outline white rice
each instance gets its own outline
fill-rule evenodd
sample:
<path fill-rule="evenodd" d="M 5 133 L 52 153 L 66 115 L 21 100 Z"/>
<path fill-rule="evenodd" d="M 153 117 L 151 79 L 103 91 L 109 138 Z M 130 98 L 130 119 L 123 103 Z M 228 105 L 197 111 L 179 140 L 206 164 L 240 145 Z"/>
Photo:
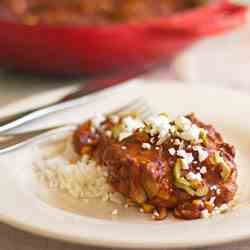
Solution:
<path fill-rule="evenodd" d="M 113 191 L 111 186 L 107 182 L 108 174 L 106 168 L 97 165 L 95 161 L 86 156 L 79 159 L 77 155 L 74 152 L 71 140 L 69 140 L 65 145 L 63 151 L 55 153 L 55 149 L 53 154 L 47 152 L 47 156 L 40 157 L 40 159 L 36 160 L 34 170 L 39 179 L 45 183 L 49 188 L 61 190 L 78 199 L 82 199 L 86 201 L 89 199 L 99 199 L 103 201 L 111 201 L 116 203 L 123 204 L 125 200 L 123 196 L 118 193 Z"/>

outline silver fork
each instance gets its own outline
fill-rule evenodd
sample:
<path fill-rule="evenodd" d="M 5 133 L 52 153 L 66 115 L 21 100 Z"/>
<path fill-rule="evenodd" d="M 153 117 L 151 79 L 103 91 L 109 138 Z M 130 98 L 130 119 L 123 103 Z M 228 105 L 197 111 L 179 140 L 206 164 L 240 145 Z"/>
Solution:
<path fill-rule="evenodd" d="M 85 103 L 89 102 L 93 96 L 93 94 L 104 93 L 107 89 L 111 89 L 119 88 L 122 86 L 127 84 L 126 81 L 132 78 L 138 74 L 133 73 L 129 73 L 131 74 L 114 76 L 112 78 L 91 80 L 87 82 L 84 86 L 79 87 L 76 91 L 72 92 L 66 96 L 52 103 L 41 106 L 37 108 L 33 108 L 26 111 L 21 112 L 11 115 L 3 117 L 0 117 L 0 133 L 4 133 L 11 130 L 40 118 L 47 115 L 70 108 L 78 106 L 84 102 Z"/>
<path fill-rule="evenodd" d="M 67 124 L 46 128 L 36 130 L 20 133 L 11 133 L 0 135 L 0 154 L 6 153 L 17 149 L 23 146 L 33 142 L 36 140 L 41 140 L 45 137 L 61 132 L 67 132 L 75 130 L 80 124 Z M 151 115 L 152 111 L 146 102 L 142 98 L 138 98 L 121 107 L 106 114 L 107 116 L 114 115 L 119 115 L 123 114 L 127 112 L 135 112 L 139 113 L 142 118 L 144 119 Z"/>

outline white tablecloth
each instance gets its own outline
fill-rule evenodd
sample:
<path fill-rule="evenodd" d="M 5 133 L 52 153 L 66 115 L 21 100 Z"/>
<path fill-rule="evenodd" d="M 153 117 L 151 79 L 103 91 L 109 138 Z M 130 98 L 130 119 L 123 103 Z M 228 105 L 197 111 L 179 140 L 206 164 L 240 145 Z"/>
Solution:
<path fill-rule="evenodd" d="M 9 73 L 0 73 L 0 107 L 4 105 L 33 94 L 37 94 L 48 90 L 73 84 L 74 83 L 80 83 L 84 81 L 83 79 L 73 79 L 68 80 L 33 77 L 16 75 L 14 76 Z M 70 250 L 91 249 L 88 247 L 78 246 L 36 236 L 21 231 L 4 224 L 0 224 L 0 250 Z M 234 243 L 215 247 L 203 248 L 209 250 L 220 250 L 224 249 L 231 250 L 245 250 L 250 249 L 250 239 L 249 241 Z M 174 70 L 170 70 L 163 66 L 162 68 L 147 76 L 147 78 L 162 79 L 175 78 Z M 245 82 L 249 79 L 250 81 L 250 75 L 246 74 L 244 78 L 241 71 L 240 80 L 244 79 L 244 91 L 248 90 L 250 94 L 250 83 L 247 89 Z M 249 62 L 248 68 L 250 68 L 250 61 L 247 57 L 248 61 L 244 59 L 243 63 Z M 238 46 L 240 46 L 240 39 L 238 39 Z M 236 83 L 240 86 L 241 82 Z M 227 86 L 235 88 L 236 86 L 231 86 Z M 199 62 L 203 58 L 199 58 Z M 223 52 L 220 56 L 223 57 Z M 242 58 L 247 58 L 243 56 Z M 244 68 L 246 69 L 246 64 Z"/>

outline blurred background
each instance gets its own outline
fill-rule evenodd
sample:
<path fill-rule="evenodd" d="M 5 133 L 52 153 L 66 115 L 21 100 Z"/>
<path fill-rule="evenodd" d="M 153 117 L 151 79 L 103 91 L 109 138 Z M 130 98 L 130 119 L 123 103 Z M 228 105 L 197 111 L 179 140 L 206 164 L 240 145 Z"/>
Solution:
<path fill-rule="evenodd" d="M 162 80 L 175 79 L 187 82 L 194 82 L 200 84 L 219 85 L 231 88 L 250 92 L 250 75 L 249 71 L 250 65 L 250 22 L 239 28 L 235 31 L 220 35 L 213 38 L 209 38 L 196 43 L 191 47 L 180 53 L 171 65 L 167 64 L 160 65 L 144 75 L 144 79 Z M 39 94 L 40 92 L 67 86 L 74 84 L 79 84 L 83 83 L 89 79 L 95 79 L 95 76 L 60 77 L 50 76 L 43 76 L 34 74 L 10 72 L 2 69 L 0 72 L 0 93 L 4 93 L 0 99 L 0 105 L 6 104 L 29 96 L 33 94 Z"/>
<path fill-rule="evenodd" d="M 249 73 L 250 61 L 250 24 L 249 22 L 236 31 L 213 38 L 205 40 L 196 44 L 196 45 L 182 53 L 176 61 L 176 68 L 178 73 L 178 77 L 183 80 L 205 84 L 213 85 L 215 86 L 219 84 L 226 87 L 250 92 L 250 77 Z"/>
<path fill-rule="evenodd" d="M 1 0 L 0 5 L 0 105 L 4 105 L 34 94 L 61 87 L 84 83 L 89 80 L 120 76 L 140 76 L 146 79 L 163 80 L 174 79 L 203 84 L 220 85 L 246 90 L 250 89 L 248 71 L 250 60 L 249 44 L 250 36 L 246 5 L 236 4 L 231 1 L 204 1 L 201 6 L 199 0 L 160 0 L 156 9 L 152 8 L 152 1 L 119 1 L 127 4 L 116 10 L 112 5 L 116 0 L 100 1 L 91 1 L 86 7 L 87 0 L 77 0 L 74 8 L 67 3 L 71 1 L 23 0 Z"/>

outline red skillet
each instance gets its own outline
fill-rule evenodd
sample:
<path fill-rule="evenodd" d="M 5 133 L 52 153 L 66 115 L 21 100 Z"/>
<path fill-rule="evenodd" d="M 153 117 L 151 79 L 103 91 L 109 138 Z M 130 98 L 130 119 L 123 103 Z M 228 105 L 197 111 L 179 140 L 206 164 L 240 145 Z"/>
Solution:
<path fill-rule="evenodd" d="M 55 27 L 43 25 L 29 26 L 13 22 L 0 20 L 0 67 L 29 72 L 36 73 L 59 75 L 98 74 L 124 69 L 140 69 L 171 59 L 184 48 L 190 45 L 199 39 L 229 30 L 239 26 L 246 21 L 247 11 L 247 7 L 234 4 L 229 2 L 229 0 L 222 0 L 209 5 L 167 17 L 155 19 L 156 20 L 133 24 L 119 24 L 100 27 L 89 27 L 85 26 L 67 27 Z"/>

